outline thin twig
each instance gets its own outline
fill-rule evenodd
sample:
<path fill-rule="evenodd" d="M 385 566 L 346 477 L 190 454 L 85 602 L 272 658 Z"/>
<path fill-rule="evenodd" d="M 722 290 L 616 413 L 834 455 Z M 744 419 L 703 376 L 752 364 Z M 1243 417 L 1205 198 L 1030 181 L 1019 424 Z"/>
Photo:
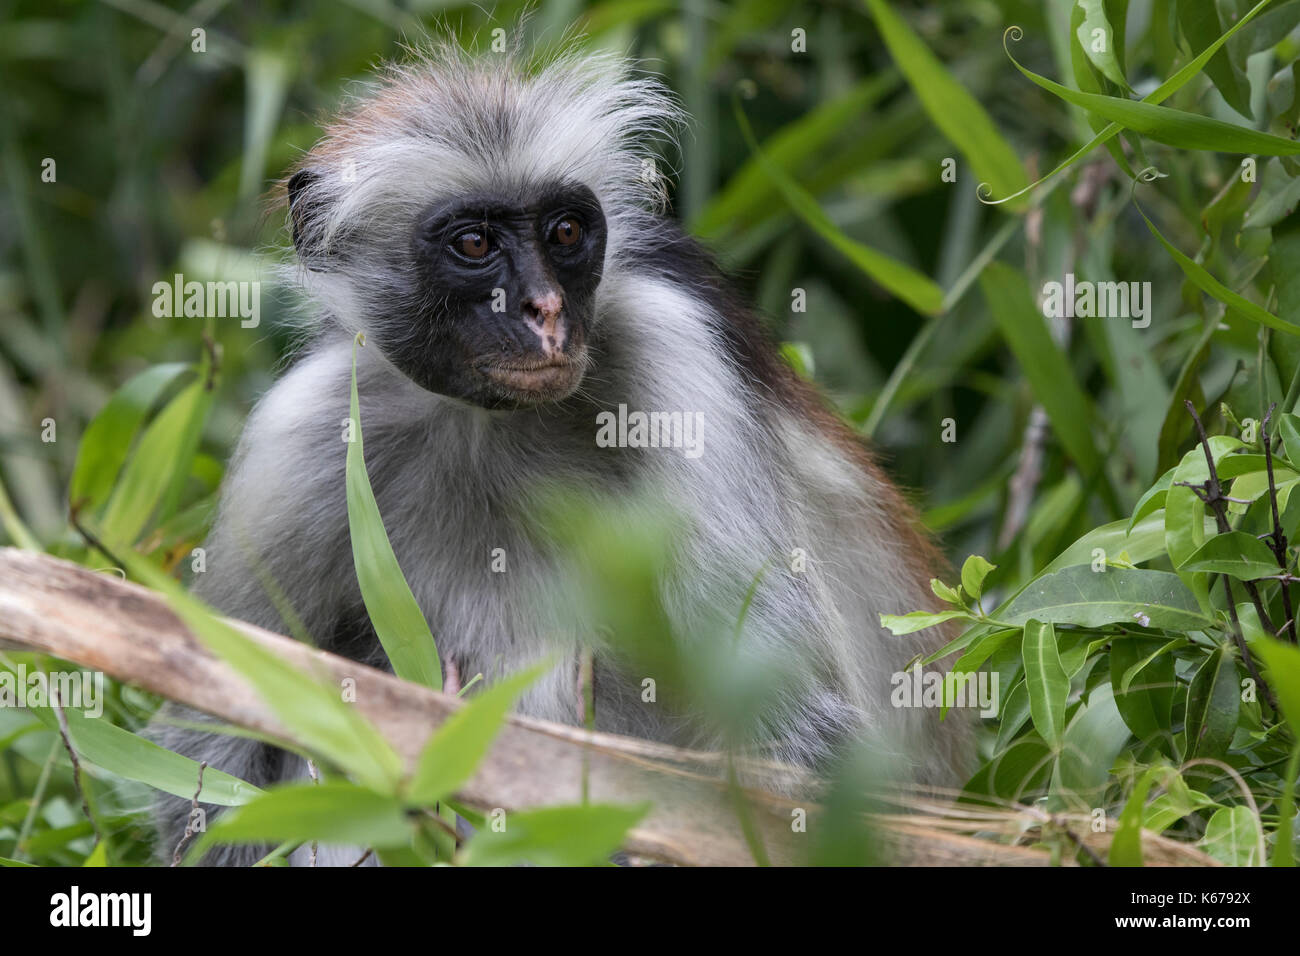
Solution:
<path fill-rule="evenodd" d="M 79 759 L 72 743 L 66 715 L 60 702 L 55 681 L 50 681 L 50 702 L 56 714 L 63 745 L 69 756 L 71 762 L 74 786 L 79 796 L 83 811 L 90 823 L 96 838 L 96 843 L 102 842 L 102 835 L 91 809 L 82 783 Z"/>
<path fill-rule="evenodd" d="M 1184 399 L 1184 404 L 1192 417 L 1207 461 L 1208 476 L 1202 490 L 1192 488 L 1214 513 L 1220 534 L 1232 531 L 1226 515 L 1226 507 L 1219 478 L 1205 429 L 1191 401 Z M 1230 619 L 1233 626 L 1233 637 L 1245 665 L 1252 678 L 1272 707 L 1277 710 L 1269 687 L 1257 670 L 1245 640 L 1238 616 L 1229 578 L 1225 575 L 1223 581 Z M 1262 626 L 1270 632 L 1275 633 L 1257 589 L 1253 583 L 1247 581 L 1242 583 L 1251 598 Z"/>
<path fill-rule="evenodd" d="M 1283 574 L 1288 575 L 1289 571 L 1287 558 L 1288 542 L 1281 525 L 1277 499 L 1277 491 L 1274 476 L 1271 442 L 1267 431 L 1273 413 L 1277 407 L 1275 402 L 1264 418 L 1261 428 L 1268 480 L 1268 488 L 1273 524 L 1273 532 L 1262 537 L 1268 544 Z M 1281 581 L 1280 587 L 1284 610 L 1287 620 L 1285 626 L 1293 644 L 1300 643 L 1298 639 L 1289 585 L 1288 581 Z"/>
<path fill-rule="evenodd" d="M 197 788 L 191 802 L 191 811 L 183 834 L 174 850 L 171 866 L 176 868 L 180 865 L 184 848 L 197 831 L 194 827 L 194 822 L 199 812 L 198 800 L 203 788 L 203 776 L 208 762 L 203 760 L 199 765 Z"/>
<path fill-rule="evenodd" d="M 1086 855 L 1095 866 L 1102 867 L 1107 867 L 1108 863 L 1104 860 L 1071 829 L 1066 818 L 1059 815 L 1051 816 L 1051 822 L 1054 828 L 1065 835 L 1076 847 Z"/>
<path fill-rule="evenodd" d="M 1184 405 L 1192 416 L 1207 463 L 1208 478 L 1200 488 L 1190 485 L 1199 498 L 1210 508 L 1214 515 L 1219 533 L 1230 533 L 1232 529 L 1227 516 L 1226 499 L 1222 492 L 1222 488 L 1205 429 L 1191 401 L 1184 399 Z M 1243 581 L 1243 586 L 1247 592 L 1254 606 L 1262 626 L 1271 633 L 1276 633 L 1270 617 L 1267 612 L 1257 587 L 1251 581 Z"/>

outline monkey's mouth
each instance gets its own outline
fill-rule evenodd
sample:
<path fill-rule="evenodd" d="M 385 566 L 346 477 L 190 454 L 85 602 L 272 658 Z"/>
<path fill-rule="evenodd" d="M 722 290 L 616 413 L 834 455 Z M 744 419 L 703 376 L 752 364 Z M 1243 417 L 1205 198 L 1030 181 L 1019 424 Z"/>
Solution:
<path fill-rule="evenodd" d="M 525 404 L 533 404 L 561 399 L 573 393 L 583 376 L 584 364 L 581 353 L 576 359 L 566 355 L 532 359 L 491 360 L 479 363 L 477 368 L 507 399 Z"/>

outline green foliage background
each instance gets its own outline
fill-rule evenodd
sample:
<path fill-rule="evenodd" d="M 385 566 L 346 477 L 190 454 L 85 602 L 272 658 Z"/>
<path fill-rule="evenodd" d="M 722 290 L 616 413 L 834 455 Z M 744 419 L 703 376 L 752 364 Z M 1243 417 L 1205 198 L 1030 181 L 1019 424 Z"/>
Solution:
<path fill-rule="evenodd" d="M 1232 624 L 1215 574 L 1264 576 L 1254 548 L 1233 537 L 1205 552 L 1204 509 L 1177 480 L 1202 481 L 1186 399 L 1199 410 L 1234 481 L 1234 526 L 1256 535 L 1271 530 L 1257 424 L 1273 404 L 1279 484 L 1300 479 L 1300 419 L 1300 245 L 1296 228 L 1300 1 L 1275 0 L 1155 109 L 1136 106 L 1256 6 L 1243 0 L 974 0 L 940 3 L 611 0 L 592 2 L 538 4 L 524 28 L 539 43 L 577 32 L 587 46 L 628 52 L 666 79 L 694 120 L 679 150 L 665 156 L 676 213 L 712 247 L 764 313 L 787 355 L 879 449 L 957 565 L 974 552 L 992 562 L 946 595 L 973 624 L 961 640 L 965 664 L 998 671 L 1005 696 L 1001 724 L 988 726 L 974 789 L 1011 801 L 1046 793 L 1052 806 L 1102 807 L 1121 828 L 1112 862 L 1137 862 L 1130 838 L 1139 823 L 1199 845 L 1230 863 L 1291 862 L 1295 732 L 1263 698 L 1224 710 L 1247 671 L 1239 631 L 1293 722 L 1298 652 L 1269 636 L 1238 585 L 1243 621 Z M 202 538 L 225 462 L 247 411 L 291 348 L 290 299 L 257 269 L 289 246 L 283 222 L 264 202 L 269 186 L 316 137 L 315 119 L 407 39 L 446 23 L 483 48 L 494 25 L 514 29 L 523 4 L 357 1 L 304 3 L 9 2 L 0 4 L 0 538 L 104 567 L 66 518 L 69 499 L 109 549 L 174 572 Z M 50 722 L 0 708 L 0 854 L 59 864 L 91 859 L 95 844 Z M 265 279 L 261 327 L 152 315 L 152 285 L 179 272 L 189 279 Z M 1045 320 L 1034 295 L 1069 272 L 1091 281 L 1150 282 L 1151 324 L 1139 330 L 1123 319 Z M 113 863 L 146 858 L 137 797 L 111 772 L 95 778 Z M 1127 128 L 1036 189 L 1000 206 L 981 203 L 977 184 L 995 201 L 1047 174 L 1112 120 Z M 1120 590 L 1121 616 L 1047 612 L 1061 587 L 1097 606 L 1101 584 Z M 138 727 L 154 703 L 128 688 L 113 687 L 110 711 L 119 726 Z M 1178 776 L 1168 768 L 1205 754 L 1233 769 Z M 1014 23 L 1024 32 L 1007 47 L 1021 67 L 1066 85 L 1044 90 L 1009 59 L 1002 32 Z M 1260 585 L 1276 631 L 1285 623 L 1278 581 Z M 1139 618 L 1158 590 L 1184 618 Z M 1282 501 L 1282 530 L 1295 538 L 1300 513 Z M 1132 677 L 1147 670 L 1162 677 L 1132 692 Z M 1084 748 L 1105 766 L 1083 766 L 1069 754 Z M 192 50 L 194 27 L 206 29 L 206 52 Z M 1134 186 L 1134 176 L 1151 167 L 1163 176 Z M 55 182 L 41 179 L 46 157 L 57 163 Z"/>

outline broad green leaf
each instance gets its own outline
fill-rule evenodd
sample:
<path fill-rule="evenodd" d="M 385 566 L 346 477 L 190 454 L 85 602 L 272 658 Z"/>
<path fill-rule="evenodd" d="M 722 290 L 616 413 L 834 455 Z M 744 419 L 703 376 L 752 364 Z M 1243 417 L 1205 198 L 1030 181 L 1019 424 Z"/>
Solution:
<path fill-rule="evenodd" d="M 1103 573 L 1095 573 L 1087 566 L 1073 566 L 1041 577 L 1030 583 L 997 617 L 999 621 L 1011 625 L 1022 624 L 1032 619 L 1057 624 L 1071 624 L 1084 627 L 1101 627 L 1108 624 L 1122 624 L 1184 631 L 1214 627 L 1215 622 L 1202 614 L 1195 598 L 1176 574 L 1142 569 L 1135 570 L 1112 568 Z"/>
<path fill-rule="evenodd" d="M 281 841 L 318 841 L 326 844 L 382 847 L 406 845 L 410 841 L 413 829 L 398 799 L 343 781 L 296 784 L 277 788 L 236 809 L 223 813 L 200 842 L 196 856 L 213 843 Z"/>
<path fill-rule="evenodd" d="M 1231 866 L 1256 866 L 1265 863 L 1259 857 L 1262 845 L 1259 819 L 1249 806 L 1239 805 L 1220 809 L 1211 817 L 1198 847 L 1221 863 Z"/>
<path fill-rule="evenodd" d="M 1188 688 L 1186 710 L 1186 747 L 1188 759 L 1196 757 L 1222 758 L 1226 753 L 1238 723 L 1240 703 L 1240 690 L 1233 653 L 1227 644 L 1221 644 L 1204 662 L 1194 676 Z"/>
<path fill-rule="evenodd" d="M 1187 638 L 1181 637 L 1176 637 L 1158 647 L 1153 651 L 1145 656 L 1140 658 L 1123 670 L 1119 684 L 1119 694 L 1127 693 L 1132 682 L 1137 675 L 1155 659 L 1174 650 L 1185 646 L 1189 643 Z"/>
<path fill-rule="evenodd" d="M 1043 570 L 1043 574 L 1051 573 L 1067 567 L 1090 564 L 1094 559 L 1093 551 L 1100 549 L 1109 557 L 1128 556 L 1129 563 L 1140 564 L 1165 553 L 1165 511 L 1158 510 L 1142 519 L 1129 531 L 1128 522 L 1123 519 L 1103 525 L 1086 533 L 1068 547 Z M 1203 534 L 1214 534 L 1213 520 L 1207 517 L 1203 522 Z"/>
<path fill-rule="evenodd" d="M 185 363 L 170 363 L 152 366 L 129 380 L 117 390 L 85 429 L 77 449 L 77 458 L 69 488 L 69 501 L 79 508 L 96 510 L 107 501 L 130 448 L 132 438 L 147 413 L 167 387 L 193 366 Z"/>
<path fill-rule="evenodd" d="M 986 799 L 988 794 L 1017 803 L 1031 803 L 1043 793 L 1049 780 L 1054 762 L 1053 753 L 1040 738 L 1031 735 L 1012 742 L 1005 752 L 999 753 L 977 771 L 963 789 L 963 798 L 978 801 Z"/>
<path fill-rule="evenodd" d="M 1279 574 L 1280 570 L 1272 553 L 1264 543 L 1253 535 L 1238 531 L 1216 534 L 1209 539 L 1180 566 L 1180 570 L 1187 572 L 1210 572 L 1224 574 L 1240 580 L 1251 580 Z"/>
<path fill-rule="evenodd" d="M 1167 493 L 1172 483 L 1176 468 L 1171 468 L 1162 475 L 1141 497 L 1135 507 L 1128 524 L 1129 533 L 1137 523 L 1148 515 L 1164 508 Z"/>
<path fill-rule="evenodd" d="M 171 751 L 102 719 L 89 718 L 80 709 L 64 707 L 64 713 L 68 723 L 69 735 L 81 760 L 126 779 L 141 782 L 164 792 L 188 799 L 193 797 L 198 786 L 199 774 L 198 762 Z M 233 806 L 245 803 L 261 792 L 259 788 L 210 766 L 203 771 L 202 802 L 225 806 Z M 58 729 L 57 717 L 50 708 L 33 708 L 32 712 L 50 729 Z"/>
<path fill-rule="evenodd" d="M 1125 722 L 1137 739 L 1145 743 L 1167 740 L 1170 730 L 1174 690 L 1177 685 L 1173 655 L 1168 652 L 1186 641 L 1182 639 L 1166 642 L 1155 639 L 1135 637 L 1112 641 L 1110 655 L 1110 677 L 1117 707 Z M 1140 673 L 1142 678 L 1134 684 L 1132 679 Z M 1171 747 L 1161 747 L 1163 751 L 1170 753 Z"/>
<path fill-rule="evenodd" d="M 506 813 L 502 819 L 502 829 L 498 830 L 492 825 L 478 832 L 465 847 L 462 863 L 468 866 L 505 866 L 527 863 L 540 866 L 589 866 L 602 864 L 621 846 L 629 830 L 639 822 L 651 808 L 649 803 L 633 806 L 594 804 L 586 806 L 565 806 Z"/>
<path fill-rule="evenodd" d="M 1162 832 L 1173 824 L 1197 811 L 1217 806 L 1215 801 L 1199 791 L 1190 789 L 1180 776 L 1174 775 L 1165 782 L 1169 790 L 1152 800 L 1147 809 L 1144 828 L 1155 833 Z"/>
<path fill-rule="evenodd" d="M 1284 413 L 1278 417 L 1276 424 L 1277 433 L 1281 436 L 1286 456 L 1292 463 L 1300 463 L 1300 416 L 1290 413 Z"/>
<path fill-rule="evenodd" d="M 480 692 L 444 723 L 425 746 L 410 784 L 407 796 L 409 802 L 420 805 L 433 804 L 458 790 L 470 777 L 489 749 L 514 701 L 542 673 L 538 668 L 512 676 Z"/>
<path fill-rule="evenodd" d="M 1203 446 L 1198 445 L 1187 452 L 1176 468 L 1172 483 L 1166 496 L 1164 517 L 1166 551 L 1175 567 L 1180 567 L 1207 539 L 1206 507 L 1188 484 L 1200 484 L 1208 479 L 1209 473 Z M 1232 449 L 1241 446 L 1240 440 L 1228 436 L 1216 436 L 1209 440 L 1210 449 L 1217 465 L 1222 456 Z"/>
<path fill-rule="evenodd" d="M 908 634 L 958 618 L 970 620 L 975 620 L 967 611 L 948 611 L 936 613 L 917 611 L 902 615 L 880 615 L 881 625 L 897 636 Z"/>
<path fill-rule="evenodd" d="M 938 577 L 931 579 L 931 589 L 934 594 L 946 603 L 959 607 L 962 607 L 962 599 L 958 590 L 944 583 Z"/>
<path fill-rule="evenodd" d="M 942 289 L 924 274 L 846 235 L 822 209 L 815 198 L 796 183 L 783 171 L 764 157 L 755 139 L 747 118 L 737 102 L 735 111 L 738 123 L 749 146 L 767 174 L 777 186 L 792 210 L 826 241 L 849 259 L 868 276 L 921 314 L 936 314 L 942 309 L 944 297 Z"/>
<path fill-rule="evenodd" d="M 394 554 L 375 499 L 365 464 L 356 375 L 356 347 L 354 343 L 351 385 L 350 412 L 354 432 L 347 451 L 346 472 L 346 499 L 354 564 L 361 593 L 372 625 L 398 677 L 438 690 L 442 690 L 442 672 L 434 638 Z"/>
<path fill-rule="evenodd" d="M 1097 473 L 1101 466 L 1101 459 L 1092 432 L 1092 414 L 1090 402 L 1080 388 L 1070 363 L 1050 335 L 1044 315 L 1034 305 L 1034 298 L 1023 274 L 1001 262 L 992 262 L 986 267 L 980 281 L 989 308 L 1034 392 L 1035 397 L 1047 413 L 1057 436 L 1081 470 L 1089 475 Z"/>
<path fill-rule="evenodd" d="M 1025 681 L 1019 681 L 1007 696 L 998 724 L 998 734 L 994 749 L 995 755 L 1004 752 L 1010 745 L 1015 736 L 1031 716 L 1028 690 Z"/>
<path fill-rule="evenodd" d="M 1003 138 L 982 106 L 964 87 L 960 85 L 886 0 L 865 0 L 894 61 L 902 71 L 934 123 L 949 141 L 963 153 L 982 182 L 990 184 L 995 194 L 1004 195 L 1019 191 L 1026 183 L 1023 168 L 1016 154 Z"/>
<path fill-rule="evenodd" d="M 1216 471 L 1222 479 L 1233 478 L 1264 466 L 1264 456 L 1251 454 L 1226 454 L 1231 450 L 1242 446 L 1239 440 L 1228 436 L 1211 436 L 1210 440 L 1216 463 Z M 1177 466 L 1164 473 L 1142 496 L 1135 507 L 1129 523 L 1130 531 L 1140 520 L 1164 507 L 1166 503 L 1166 495 L 1173 481 Z M 1200 461 L 1204 460 L 1202 451 Z M 1207 476 L 1207 471 L 1200 480 Z"/>
<path fill-rule="evenodd" d="M 1076 711 L 1065 732 L 1058 761 L 1056 782 L 1072 804 L 1080 801 L 1087 806 L 1099 806 L 1111 777 L 1111 769 L 1130 738 L 1130 732 L 1117 709 L 1109 683 L 1092 689 L 1085 704 Z"/>
<path fill-rule="evenodd" d="M 1005 629 L 993 633 L 970 646 L 950 668 L 953 673 L 965 675 L 959 683 L 944 683 L 945 697 L 940 717 L 946 716 L 948 710 L 955 702 L 955 696 L 959 687 L 974 679 L 975 672 L 996 652 L 1015 638 L 1021 637 L 1021 631 L 1016 629 Z"/>
<path fill-rule="evenodd" d="M 1035 727 L 1048 746 L 1054 751 L 1060 748 L 1064 726 L 1066 700 L 1069 693 L 1069 679 L 1062 665 L 1057 649 L 1055 632 L 1051 624 L 1030 619 L 1025 624 L 1022 648 L 1030 710 Z"/>
<path fill-rule="evenodd" d="M 971 555 L 964 562 L 961 571 L 962 585 L 967 594 L 976 599 L 981 598 L 983 581 L 992 570 L 996 567 L 979 555 Z"/>

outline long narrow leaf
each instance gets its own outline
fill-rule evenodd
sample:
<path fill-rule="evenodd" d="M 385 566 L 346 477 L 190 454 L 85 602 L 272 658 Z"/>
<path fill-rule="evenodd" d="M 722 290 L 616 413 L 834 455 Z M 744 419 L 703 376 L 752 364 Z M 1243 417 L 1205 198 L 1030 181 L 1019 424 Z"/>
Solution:
<path fill-rule="evenodd" d="M 438 690 L 442 690 L 442 674 L 434 638 L 394 554 L 377 505 L 365 465 L 356 376 L 356 349 L 354 345 L 351 387 L 350 412 L 354 433 L 347 452 L 346 473 L 346 498 L 354 563 L 363 600 L 377 635 L 398 676 Z"/>
<path fill-rule="evenodd" d="M 935 125 L 966 157 L 981 180 L 991 184 L 996 192 L 1016 192 L 1024 186 L 1026 179 L 1020 160 L 1002 136 L 983 107 L 947 70 L 907 24 L 884 0 L 865 0 L 891 55 L 908 80 Z"/>

